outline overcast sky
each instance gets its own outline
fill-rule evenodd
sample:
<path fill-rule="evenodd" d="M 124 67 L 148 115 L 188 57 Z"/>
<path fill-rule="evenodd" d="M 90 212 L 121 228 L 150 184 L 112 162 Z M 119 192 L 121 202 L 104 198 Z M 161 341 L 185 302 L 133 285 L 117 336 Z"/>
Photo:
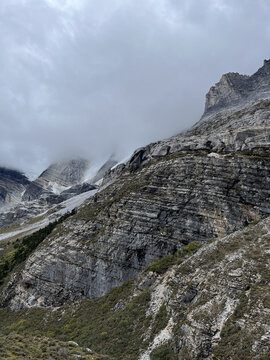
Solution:
<path fill-rule="evenodd" d="M 270 58 L 270 0 L 17 0 L 0 0 L 0 165 L 18 168 L 26 172 L 38 173 L 51 162 L 59 158 L 79 156 L 100 161 L 114 153 L 120 158 L 130 153 L 136 148 L 153 141 L 173 135 L 189 127 L 200 119 L 204 106 L 204 97 L 210 86 L 217 82 L 223 73 L 231 71 L 252 74 L 262 65 L 265 58 Z"/>

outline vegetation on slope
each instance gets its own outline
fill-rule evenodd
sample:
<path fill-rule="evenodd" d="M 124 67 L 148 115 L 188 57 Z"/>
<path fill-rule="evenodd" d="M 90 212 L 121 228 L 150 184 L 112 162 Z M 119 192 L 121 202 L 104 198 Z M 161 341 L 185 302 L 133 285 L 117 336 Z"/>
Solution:
<path fill-rule="evenodd" d="M 46 337 L 26 335 L 20 335 L 15 333 L 11 333 L 8 335 L 4 335 L 0 333 L 0 359 L 20 360 L 24 359 L 33 360 L 53 360 L 63 360 L 79 358 L 83 360 L 98 360 L 105 359 L 105 357 L 92 353 L 91 349 L 79 347 L 75 342 L 64 342 Z"/>
<path fill-rule="evenodd" d="M 8 308 L 0 309 L 1 332 L 5 338 L 15 333 L 29 340 L 29 336 L 53 339 L 57 342 L 77 341 L 80 346 L 88 347 L 98 353 L 107 354 L 111 359 L 128 360 L 137 360 L 142 352 L 147 351 L 159 332 L 167 327 L 172 316 L 174 320 L 173 327 L 173 338 L 156 345 L 150 352 L 150 360 L 175 360 L 179 354 L 185 360 L 203 358 L 202 354 L 211 354 L 218 360 L 232 359 L 259 360 L 269 359 L 269 346 L 265 334 L 269 328 L 270 293 L 269 288 L 270 279 L 269 264 L 269 235 L 270 223 L 264 222 L 263 224 L 251 225 L 244 230 L 204 246 L 196 253 L 198 246 L 193 244 L 181 249 L 178 254 L 182 262 L 174 262 L 175 266 L 163 275 L 164 267 L 155 266 L 156 276 L 146 271 L 137 280 L 128 282 L 119 287 L 113 289 L 106 295 L 99 299 L 85 300 L 75 304 L 54 309 L 34 308 L 11 312 Z M 163 284 L 166 278 L 166 298 L 161 299 L 159 310 L 155 313 L 149 310 L 155 303 L 156 289 Z M 212 347 L 213 337 L 220 327 L 220 337 Z M 257 343 L 259 348 L 253 349 Z M 149 281 L 151 277 L 155 283 Z M 148 281 L 148 285 L 141 285 Z"/>
<path fill-rule="evenodd" d="M 89 347 L 98 353 L 104 353 L 112 356 L 116 359 L 122 360 L 134 359 L 138 356 L 140 348 L 148 345 L 147 340 L 144 345 L 143 336 L 150 325 L 152 317 L 146 318 L 145 314 L 149 305 L 150 295 L 148 291 L 143 291 L 137 296 L 133 297 L 128 301 L 133 291 L 133 287 L 132 282 L 128 282 L 117 288 L 115 288 L 102 298 L 94 300 L 85 300 L 79 303 L 53 310 L 47 309 L 36 308 L 24 310 L 17 312 L 12 312 L 6 308 L 0 310 L 0 316 L 1 330 L 6 336 L 11 332 L 15 332 L 26 336 L 30 335 L 50 337 L 62 341 L 68 341 L 72 340 L 78 342 L 81 346 L 85 346 Z M 156 331 L 160 330 L 156 327 Z"/>
<path fill-rule="evenodd" d="M 64 215 L 58 220 L 54 222 L 26 237 L 21 240 L 16 240 L 11 246 L 7 246 L 6 249 L 9 250 L 3 253 L 0 258 L 0 286 L 4 283 L 4 279 L 9 275 L 14 268 L 26 260 L 29 256 L 38 246 L 53 230 L 57 225 L 61 223 L 70 216 L 74 214 L 74 211 Z"/>
<path fill-rule="evenodd" d="M 169 268 L 170 267 L 175 264 L 180 264 L 186 257 L 191 255 L 197 251 L 200 247 L 198 243 L 194 241 L 195 242 L 191 242 L 187 245 L 181 248 L 174 254 L 166 255 L 159 259 L 156 259 L 146 267 L 146 271 L 152 271 L 157 273 L 158 274 L 164 274 Z"/>

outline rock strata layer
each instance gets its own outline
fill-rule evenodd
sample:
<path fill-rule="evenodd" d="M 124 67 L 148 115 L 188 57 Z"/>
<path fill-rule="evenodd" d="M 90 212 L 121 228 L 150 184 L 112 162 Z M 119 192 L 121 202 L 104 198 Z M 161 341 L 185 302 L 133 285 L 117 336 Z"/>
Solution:
<path fill-rule="evenodd" d="M 160 142 L 149 145 L 136 151 L 129 161 L 108 172 L 104 180 L 104 189 L 97 194 L 80 208 L 75 216 L 66 221 L 28 260 L 23 271 L 10 282 L 2 300 L 4 304 L 10 304 L 13 309 L 35 306 L 57 306 L 86 297 L 93 298 L 102 296 L 115 286 L 134 277 L 144 267 L 156 258 L 173 253 L 178 249 L 192 241 L 203 243 L 213 238 L 217 238 L 236 231 L 270 214 L 270 155 L 269 100 L 260 98 L 256 104 L 248 104 L 240 110 L 229 110 L 225 113 L 216 113 L 208 121 L 201 121 L 188 132 Z M 227 98 L 222 91 L 218 97 Z M 267 74 L 268 61 L 265 65 Z"/>
<path fill-rule="evenodd" d="M 268 73 L 269 61 L 263 67 L 255 74 L 252 81 L 245 77 L 237 79 L 242 83 L 249 80 L 253 84 L 249 93 L 254 92 L 257 85 L 259 89 L 255 102 L 242 104 L 240 108 L 228 107 L 227 111 L 214 112 L 207 119 L 203 119 L 187 132 L 166 140 L 151 144 L 136 151 L 128 162 L 115 167 L 106 174 L 103 183 L 103 189 L 79 208 L 76 215 L 68 219 L 52 233 L 27 261 L 21 273 L 14 275 L 2 295 L 2 304 L 9 305 L 15 310 L 26 307 L 39 306 L 58 306 L 84 298 L 96 298 L 106 294 L 109 290 L 125 281 L 133 278 L 150 262 L 166 254 L 171 254 L 192 241 L 204 243 L 213 238 L 218 238 L 242 229 L 253 221 L 257 221 L 270 214 L 270 139 L 269 106 L 270 100 L 265 98 L 267 86 L 269 82 Z M 219 91 L 215 104 L 228 102 L 226 91 Z"/>

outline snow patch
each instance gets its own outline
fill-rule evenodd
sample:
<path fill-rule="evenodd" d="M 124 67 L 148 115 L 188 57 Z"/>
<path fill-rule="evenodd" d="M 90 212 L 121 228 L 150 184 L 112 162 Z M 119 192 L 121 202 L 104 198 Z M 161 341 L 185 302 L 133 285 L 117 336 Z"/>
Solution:
<path fill-rule="evenodd" d="M 26 235 L 33 232 L 38 230 L 48 225 L 52 221 L 54 221 L 61 216 L 68 212 L 70 212 L 75 208 L 79 206 L 87 199 L 93 196 L 98 190 L 95 189 L 75 196 L 51 208 L 45 213 L 39 215 L 39 216 L 43 215 L 45 218 L 33 224 L 24 227 L 17 230 L 5 233 L 0 235 L 0 241 L 19 235 L 24 234 Z M 46 216 L 47 212 L 52 210 L 57 207 L 61 205 L 61 209 L 57 211 L 50 215 Z"/>
<path fill-rule="evenodd" d="M 71 187 L 64 186 L 59 184 L 60 183 L 52 182 L 50 181 L 48 185 L 48 187 L 54 194 L 58 195 L 63 191 Z"/>
<path fill-rule="evenodd" d="M 94 189 L 75 196 L 59 204 L 62 208 L 54 214 L 64 215 L 62 214 L 64 214 L 71 211 L 75 208 L 79 206 L 87 199 L 93 196 L 99 190 L 95 189 Z"/>

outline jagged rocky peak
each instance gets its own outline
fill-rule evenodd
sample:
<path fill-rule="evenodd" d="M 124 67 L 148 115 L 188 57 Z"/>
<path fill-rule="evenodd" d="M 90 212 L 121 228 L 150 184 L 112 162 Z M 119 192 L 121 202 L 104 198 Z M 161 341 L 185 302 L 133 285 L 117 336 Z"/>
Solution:
<path fill-rule="evenodd" d="M 1 174 L 0 177 L 0 226 L 3 227 L 13 224 L 19 225 L 26 220 L 28 220 L 46 211 L 52 206 L 59 204 L 67 200 L 83 193 L 90 192 L 98 187 L 97 183 L 103 178 L 105 173 L 118 162 L 111 157 L 99 168 L 86 160 L 78 159 L 55 163 L 51 165 L 35 180 L 31 182 L 27 180 L 27 184 L 18 189 L 15 199 L 11 195 L 6 189 L 8 182 L 4 181 L 5 187 L 1 188 Z M 6 206 L 2 205 L 8 205 L 8 212 Z M 85 194 L 84 197 L 89 195 Z M 13 190 L 15 189 L 13 184 Z"/>
<path fill-rule="evenodd" d="M 81 313 L 89 323 L 98 323 L 99 334 L 108 334 L 107 322 L 91 321 L 90 314 L 95 312 L 105 318 L 103 304 L 115 315 L 119 314 L 120 321 L 112 321 L 120 326 L 126 310 L 135 308 L 126 305 L 135 297 L 125 294 L 120 300 L 116 297 L 128 284 L 114 292 L 114 305 L 106 298 L 97 303 L 93 300 L 89 304 L 95 304 L 92 311 L 85 311 L 86 298 L 92 299 L 99 298 L 123 282 L 133 279 L 140 273 L 141 279 L 135 286 L 134 295 L 141 291 L 151 302 L 143 316 L 147 323 L 140 335 L 132 320 L 130 327 L 144 348 L 142 356 L 129 359 L 149 360 L 152 348 L 172 340 L 174 359 L 236 359 L 245 356 L 245 359 L 269 359 L 269 314 L 270 300 L 269 285 L 270 179 L 270 61 L 265 61 L 264 66 L 251 76 L 230 73 L 223 76 L 220 82 L 209 91 L 209 114 L 189 131 L 137 149 L 127 163 L 116 166 L 105 175 L 102 186 L 77 208 L 76 213 L 65 219 L 31 254 L 13 273 L 8 272 L 0 292 L 0 307 L 8 306 L 13 310 L 35 307 L 54 308 L 52 317 L 55 321 L 57 307 L 72 303 L 78 309 L 79 300 L 84 299 Z M 53 165 L 40 176 L 38 186 L 49 181 L 64 181 L 66 174 L 65 165 L 55 169 Z M 163 317 L 163 304 L 168 312 L 168 318 L 155 338 L 151 332 Z M 79 326 L 78 334 L 84 329 L 73 311 L 72 333 L 74 324 Z M 96 346 L 102 345 L 112 337 L 105 335 Z M 51 317 L 46 316 L 41 326 L 46 326 Z M 6 255 L 9 262 L 14 254 L 14 249 Z M 0 322 L 6 326 L 2 316 L 9 313 L 1 311 Z M 58 310 L 70 317 L 66 307 Z M 96 329 L 91 327 L 90 331 L 96 340 Z M 154 341 L 148 348 L 144 340 Z M 21 313 L 27 318 L 32 310 Z M 61 317 L 59 326 L 65 329 Z M 128 358 L 125 353 L 121 359 Z M 59 196 L 66 195 L 64 190 Z M 199 251 L 192 255 L 194 249 Z M 125 323 L 123 335 L 127 328 Z M 16 314 L 16 325 L 19 318 Z"/>
<path fill-rule="evenodd" d="M 257 72 L 250 76 L 231 72 L 223 75 L 218 83 L 211 87 L 206 96 L 205 110 L 203 116 L 203 118 L 233 106 L 241 105 L 243 103 L 270 97 L 270 60 L 265 60 L 263 65 Z"/>
<path fill-rule="evenodd" d="M 67 188 L 78 184 L 83 182 L 86 173 L 90 165 L 89 161 L 82 159 L 74 159 L 70 160 L 57 162 L 51 165 L 34 181 L 29 185 L 22 199 L 27 201 L 39 198 L 44 191 L 52 192 L 58 194 Z"/>

